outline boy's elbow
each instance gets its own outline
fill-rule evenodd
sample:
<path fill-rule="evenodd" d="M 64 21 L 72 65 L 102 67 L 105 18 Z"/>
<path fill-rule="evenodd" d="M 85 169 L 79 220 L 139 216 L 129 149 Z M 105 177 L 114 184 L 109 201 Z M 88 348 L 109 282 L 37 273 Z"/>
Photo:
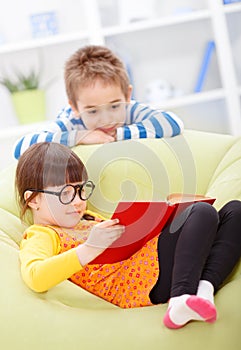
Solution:
<path fill-rule="evenodd" d="M 20 158 L 20 154 L 17 152 L 15 151 L 17 150 L 14 150 L 13 155 L 16 160 L 18 160 Z"/>
<path fill-rule="evenodd" d="M 167 112 L 162 112 L 166 120 L 169 124 L 169 128 L 165 129 L 164 133 L 163 134 L 164 137 L 173 137 L 182 134 L 184 130 L 184 124 L 182 120 L 174 113 L 170 111 L 165 111 Z"/>
<path fill-rule="evenodd" d="M 172 127 L 173 131 L 171 136 L 173 137 L 179 135 L 181 135 L 183 133 L 184 129 L 184 124 L 182 120 L 178 117 L 176 117 L 173 121 L 174 123 Z"/>
<path fill-rule="evenodd" d="M 16 160 L 18 160 L 20 158 L 21 154 L 21 147 L 23 142 L 23 138 L 20 140 L 19 140 L 14 144 L 13 149 L 13 155 Z"/>

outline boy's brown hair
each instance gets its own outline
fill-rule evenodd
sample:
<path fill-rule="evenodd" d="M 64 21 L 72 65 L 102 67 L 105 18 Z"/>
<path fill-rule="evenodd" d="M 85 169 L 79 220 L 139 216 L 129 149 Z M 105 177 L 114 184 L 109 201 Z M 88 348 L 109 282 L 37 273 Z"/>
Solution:
<path fill-rule="evenodd" d="M 123 62 L 111 50 L 104 46 L 90 45 L 79 49 L 68 59 L 65 65 L 65 71 L 64 75 L 66 92 L 69 100 L 72 102 L 73 106 L 77 109 L 76 93 L 78 93 L 82 87 L 93 85 L 97 80 L 101 80 L 104 84 L 109 85 L 114 84 L 119 85 L 126 99 L 128 96 L 128 88 L 130 83 L 128 75 Z"/>
<path fill-rule="evenodd" d="M 15 183 L 18 203 L 20 208 L 20 217 L 22 220 L 28 208 L 28 203 L 38 194 L 34 191 L 31 196 L 25 202 L 24 194 L 26 190 L 33 189 L 42 190 L 49 186 L 59 186 L 64 185 L 69 182 L 70 183 L 81 182 L 87 180 L 87 172 L 84 165 L 80 159 L 71 149 L 64 145 L 52 142 L 42 142 L 33 145 L 24 152 L 19 159 L 16 171 L 15 179 Z"/>

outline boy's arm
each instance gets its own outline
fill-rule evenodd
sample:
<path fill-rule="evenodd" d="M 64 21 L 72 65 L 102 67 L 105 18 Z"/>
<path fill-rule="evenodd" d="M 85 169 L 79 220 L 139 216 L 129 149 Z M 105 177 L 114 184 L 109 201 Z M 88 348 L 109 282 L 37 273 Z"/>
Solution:
<path fill-rule="evenodd" d="M 20 255 L 21 271 L 22 277 L 24 281 L 28 286 L 28 287 L 37 292 L 43 292 L 63 281 L 67 279 L 72 275 L 82 269 L 82 268 L 77 255 L 76 248 L 71 249 L 63 253 L 59 254 L 60 250 L 60 243 L 59 238 L 56 232 L 50 228 L 33 225 L 28 229 L 25 237 L 21 243 L 19 257 Z"/>
<path fill-rule="evenodd" d="M 129 106 L 127 110 L 126 125 L 117 129 L 116 141 L 120 140 L 142 138 L 153 138 L 172 137 L 178 135 L 182 133 L 184 128 L 184 124 L 180 118 L 172 112 L 168 112 L 159 110 L 155 110 L 145 105 L 141 104 L 137 102 L 132 102 Z"/>
<path fill-rule="evenodd" d="M 28 134 L 17 140 L 13 148 L 14 156 L 17 159 L 22 155 L 24 151 L 30 147 L 33 144 L 46 141 L 49 142 L 55 142 L 63 144 L 70 147 L 75 146 L 76 144 L 77 130 L 85 130 L 83 123 L 80 118 L 76 118 L 73 113 L 70 107 L 68 106 L 60 112 L 56 120 L 52 122 L 46 123 L 44 129 L 34 132 Z"/>

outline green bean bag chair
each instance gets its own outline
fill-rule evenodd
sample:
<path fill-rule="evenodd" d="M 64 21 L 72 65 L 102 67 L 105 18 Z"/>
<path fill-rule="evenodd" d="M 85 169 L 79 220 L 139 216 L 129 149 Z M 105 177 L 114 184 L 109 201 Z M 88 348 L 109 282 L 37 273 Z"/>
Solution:
<path fill-rule="evenodd" d="M 68 281 L 63 282 L 45 293 L 36 293 L 28 289 L 21 279 L 18 256 L 19 243 L 26 224 L 20 223 L 14 188 L 15 164 L 0 173 L 0 322 L 0 349 L 5 350 L 64 350 L 91 349 L 120 350 L 126 349 L 137 350 L 147 349 L 178 350 L 240 349 L 241 339 L 241 263 L 237 265 L 229 278 L 214 298 L 218 312 L 218 320 L 213 324 L 198 322 L 191 322 L 179 330 L 168 330 L 162 323 L 167 304 L 133 309 L 121 309 L 85 291 Z M 101 145 L 78 146 L 74 149 L 87 166 L 89 177 L 96 183 L 96 191 L 88 204 L 90 209 L 98 211 L 109 217 L 120 199 L 158 200 L 165 199 L 169 193 L 175 192 L 198 193 L 217 197 L 214 206 L 218 209 L 230 199 L 241 199 L 241 137 L 237 137 L 187 130 L 183 135 L 168 139 L 155 139 L 133 140 Z"/>

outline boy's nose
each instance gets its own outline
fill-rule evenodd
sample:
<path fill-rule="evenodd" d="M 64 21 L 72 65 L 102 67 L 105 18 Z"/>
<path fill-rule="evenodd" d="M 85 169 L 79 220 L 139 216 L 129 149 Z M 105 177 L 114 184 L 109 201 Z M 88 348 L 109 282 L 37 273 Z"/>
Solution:
<path fill-rule="evenodd" d="M 111 124 L 114 120 L 113 121 L 113 116 L 111 112 L 106 109 L 102 109 L 104 110 L 101 110 L 99 122 L 102 125 L 100 126 L 110 125 L 111 125 Z"/>

